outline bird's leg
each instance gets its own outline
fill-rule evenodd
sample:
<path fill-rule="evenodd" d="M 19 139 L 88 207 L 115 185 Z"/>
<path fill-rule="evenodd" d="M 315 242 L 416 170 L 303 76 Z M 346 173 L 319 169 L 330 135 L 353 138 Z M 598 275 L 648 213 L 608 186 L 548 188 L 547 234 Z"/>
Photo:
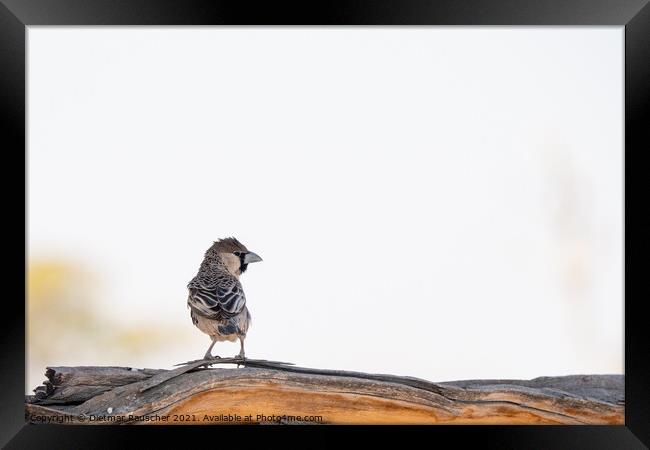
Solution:
<path fill-rule="evenodd" d="M 240 350 L 239 354 L 235 356 L 235 359 L 245 360 L 244 343 L 244 336 L 239 335 L 240 345 Z M 237 366 L 238 369 L 240 367 L 240 363 L 238 361 Z"/>
<path fill-rule="evenodd" d="M 245 359 L 244 342 L 244 336 L 239 336 L 240 344 L 240 351 L 238 355 L 237 354 L 237 358 L 241 359 Z"/>
<path fill-rule="evenodd" d="M 211 354 L 212 349 L 217 341 L 213 337 L 212 342 L 209 347 L 205 354 L 203 359 L 208 359 L 221 358 L 218 356 L 214 356 L 214 358 Z"/>

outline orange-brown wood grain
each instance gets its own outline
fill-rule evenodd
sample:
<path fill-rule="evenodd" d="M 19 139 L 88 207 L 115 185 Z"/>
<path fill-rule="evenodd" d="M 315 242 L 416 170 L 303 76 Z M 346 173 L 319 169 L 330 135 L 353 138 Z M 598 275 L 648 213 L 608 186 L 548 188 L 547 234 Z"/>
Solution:
<path fill-rule="evenodd" d="M 218 424 L 289 423 L 364 424 L 624 424 L 623 377 L 615 375 L 585 375 L 565 377 L 545 377 L 532 380 L 482 380 L 436 383 L 414 378 L 301 368 L 268 362 L 253 363 L 270 367 L 199 369 L 199 362 L 170 371 L 164 370 L 94 367 L 50 368 L 47 373 L 48 381 L 26 404 L 28 420 L 34 422 L 33 417 L 70 415 L 76 419 L 72 423 L 85 423 L 182 424 L 189 423 Z M 154 417 L 162 420 L 141 420 Z"/>
<path fill-rule="evenodd" d="M 566 411 L 570 414 L 554 413 L 516 404 L 495 404 L 462 406 L 452 411 L 414 403 L 375 396 L 350 393 L 326 393 L 266 386 L 230 389 L 217 389 L 189 397 L 166 410 L 163 414 L 195 416 L 197 423 L 233 423 L 211 419 L 221 413 L 238 415 L 242 418 L 251 415 L 253 423 L 266 422 L 257 416 L 320 416 L 321 421 L 315 423 L 348 424 L 582 424 L 623 424 L 623 409 L 619 407 L 606 414 L 599 413 L 591 415 L 585 411 Z M 579 416 L 580 421 L 571 415 Z"/>

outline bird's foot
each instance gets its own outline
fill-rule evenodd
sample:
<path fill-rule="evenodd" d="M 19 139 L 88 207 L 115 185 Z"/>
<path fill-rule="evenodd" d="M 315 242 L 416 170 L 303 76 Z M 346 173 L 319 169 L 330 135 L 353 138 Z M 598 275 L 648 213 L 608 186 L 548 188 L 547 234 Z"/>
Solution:
<path fill-rule="evenodd" d="M 212 356 L 212 355 L 208 353 L 202 358 L 205 360 L 217 359 L 221 359 L 221 357 L 217 355 Z"/>
<path fill-rule="evenodd" d="M 238 360 L 237 367 L 238 369 L 246 359 L 244 354 L 240 353 L 233 358 L 236 360 Z M 239 362 L 240 360 L 241 362 L 241 363 Z"/>

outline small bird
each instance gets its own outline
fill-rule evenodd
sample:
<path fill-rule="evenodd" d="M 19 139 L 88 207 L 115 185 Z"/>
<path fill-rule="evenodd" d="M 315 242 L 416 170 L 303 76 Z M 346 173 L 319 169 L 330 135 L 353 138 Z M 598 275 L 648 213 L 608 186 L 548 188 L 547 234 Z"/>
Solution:
<path fill-rule="evenodd" d="M 187 303 L 193 324 L 203 332 L 209 335 L 212 341 L 203 359 L 212 359 L 211 351 L 215 343 L 219 341 L 233 341 L 240 340 L 241 349 L 236 358 L 245 359 L 244 342 L 251 320 L 242 286 L 238 277 L 247 270 L 248 264 L 263 260 L 258 255 L 250 251 L 234 237 L 229 237 L 215 241 L 206 252 L 197 274 L 187 285 L 189 292 Z"/>

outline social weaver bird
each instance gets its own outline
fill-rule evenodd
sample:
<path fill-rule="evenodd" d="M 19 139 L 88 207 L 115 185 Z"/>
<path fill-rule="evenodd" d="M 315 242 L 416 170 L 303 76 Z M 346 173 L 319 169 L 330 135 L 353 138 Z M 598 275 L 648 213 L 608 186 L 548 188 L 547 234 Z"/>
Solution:
<path fill-rule="evenodd" d="M 235 341 L 238 337 L 241 346 L 240 353 L 236 356 L 243 359 L 245 355 L 244 348 L 244 340 L 251 322 L 251 317 L 246 304 L 246 300 L 239 277 L 246 270 L 249 263 L 263 261 L 258 255 L 250 251 L 234 237 L 229 237 L 215 242 L 206 252 L 202 263 L 197 274 L 188 284 L 189 294 L 187 302 L 193 324 L 203 332 L 209 335 L 212 341 L 203 359 L 212 359 L 211 351 L 215 343 L 219 341 Z"/>

